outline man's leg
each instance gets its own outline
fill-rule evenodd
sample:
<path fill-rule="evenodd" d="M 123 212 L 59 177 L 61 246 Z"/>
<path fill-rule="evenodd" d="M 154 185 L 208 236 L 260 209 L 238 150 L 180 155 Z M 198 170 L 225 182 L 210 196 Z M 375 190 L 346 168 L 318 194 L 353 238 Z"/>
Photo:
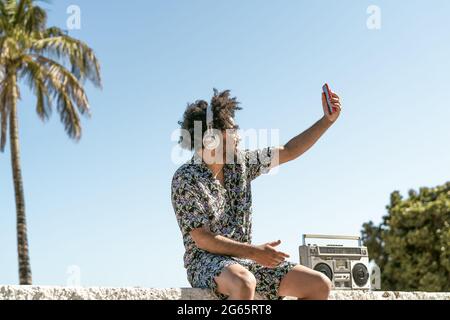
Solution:
<path fill-rule="evenodd" d="M 255 295 L 256 281 L 255 276 L 243 266 L 239 264 L 232 264 L 232 265 L 225 267 L 219 276 L 214 278 L 217 284 L 217 290 L 221 293 L 225 295 L 229 296 L 228 300 L 253 300 Z"/>
<path fill-rule="evenodd" d="M 278 294 L 280 296 L 285 296 L 296 297 L 303 300 L 327 300 L 332 286 L 331 282 L 325 275 L 321 273 L 300 265 L 297 265 L 290 271 L 286 275 L 281 281 Z"/>

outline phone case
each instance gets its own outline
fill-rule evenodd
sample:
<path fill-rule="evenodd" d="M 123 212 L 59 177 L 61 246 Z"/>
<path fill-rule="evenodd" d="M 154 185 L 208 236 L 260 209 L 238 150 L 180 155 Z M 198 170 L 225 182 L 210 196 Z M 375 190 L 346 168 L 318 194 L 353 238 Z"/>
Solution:
<path fill-rule="evenodd" d="M 333 114 L 332 104 L 331 103 L 331 93 L 328 84 L 325 84 L 323 87 L 323 91 L 325 94 L 328 108 L 330 116 L 332 114 Z"/>

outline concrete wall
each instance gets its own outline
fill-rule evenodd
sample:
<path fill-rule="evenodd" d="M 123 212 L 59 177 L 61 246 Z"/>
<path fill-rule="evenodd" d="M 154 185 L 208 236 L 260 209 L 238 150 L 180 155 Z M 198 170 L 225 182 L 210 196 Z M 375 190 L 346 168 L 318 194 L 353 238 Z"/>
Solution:
<path fill-rule="evenodd" d="M 214 299 L 209 290 L 186 288 L 160 289 L 150 288 L 106 288 L 96 287 L 88 288 L 76 287 L 72 288 L 66 287 L 40 286 L 0 286 L 0 300 L 102 300 L 205 300 L 209 300 Z M 333 291 L 331 295 L 331 299 L 336 300 L 437 300 L 450 300 L 450 293 L 399 292 L 386 292 L 380 291 L 376 292 L 366 291 Z M 294 299 L 289 297 L 285 299 Z"/>

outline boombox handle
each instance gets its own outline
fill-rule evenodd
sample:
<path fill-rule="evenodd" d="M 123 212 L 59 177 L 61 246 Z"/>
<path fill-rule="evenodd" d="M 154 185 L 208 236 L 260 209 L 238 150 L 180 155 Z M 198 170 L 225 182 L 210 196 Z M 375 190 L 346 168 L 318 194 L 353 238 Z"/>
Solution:
<path fill-rule="evenodd" d="M 360 236 L 346 236 L 330 235 L 326 235 L 308 234 L 304 234 L 303 237 L 303 245 L 306 245 L 306 238 L 325 239 L 329 239 L 348 240 L 357 240 L 358 242 L 358 246 L 362 247 L 362 240 Z"/>

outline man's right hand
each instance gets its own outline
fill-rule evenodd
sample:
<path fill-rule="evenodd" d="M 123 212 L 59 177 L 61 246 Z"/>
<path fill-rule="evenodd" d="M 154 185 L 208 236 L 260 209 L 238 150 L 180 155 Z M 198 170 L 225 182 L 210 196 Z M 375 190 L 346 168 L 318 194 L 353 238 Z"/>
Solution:
<path fill-rule="evenodd" d="M 287 254 L 276 250 L 275 247 L 281 244 L 281 240 L 267 243 L 266 244 L 255 246 L 253 252 L 251 259 L 257 263 L 265 267 L 271 268 L 275 268 L 280 264 L 285 261 L 285 259 L 291 257 Z"/>

